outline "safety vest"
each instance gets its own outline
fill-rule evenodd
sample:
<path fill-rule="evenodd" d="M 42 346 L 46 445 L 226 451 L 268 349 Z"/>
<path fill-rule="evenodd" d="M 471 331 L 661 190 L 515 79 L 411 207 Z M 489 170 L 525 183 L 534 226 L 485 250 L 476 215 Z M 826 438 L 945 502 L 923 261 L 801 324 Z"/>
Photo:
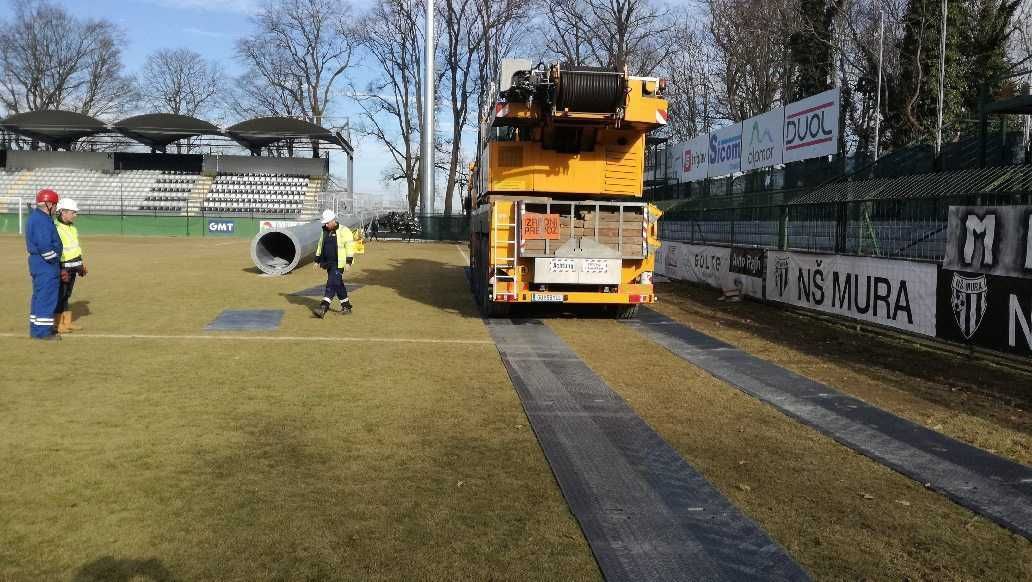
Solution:
<path fill-rule="evenodd" d="M 354 238 L 350 229 L 340 224 L 337 231 L 337 248 L 338 268 L 343 269 L 347 266 L 346 259 L 354 256 Z M 325 239 L 326 231 L 322 230 L 316 251 L 316 256 L 321 256 L 323 245 Z"/>
<path fill-rule="evenodd" d="M 74 225 L 66 224 L 56 219 L 55 224 L 59 236 L 63 246 L 63 250 L 60 257 L 60 261 L 62 264 L 82 258 L 82 250 L 80 246 L 77 229 Z"/>

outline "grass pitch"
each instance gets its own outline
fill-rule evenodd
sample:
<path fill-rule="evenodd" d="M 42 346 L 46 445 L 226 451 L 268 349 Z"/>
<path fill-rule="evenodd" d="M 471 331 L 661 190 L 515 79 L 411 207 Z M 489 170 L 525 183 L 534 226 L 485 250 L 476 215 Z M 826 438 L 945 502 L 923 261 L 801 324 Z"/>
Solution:
<path fill-rule="evenodd" d="M 0 580 L 258 580 L 596 580 L 599 575 L 591 554 L 563 501 L 484 326 L 476 316 L 462 273 L 462 257 L 454 245 L 373 244 L 346 279 L 367 285 L 353 294 L 355 313 L 314 319 L 308 308 L 319 300 L 290 294 L 325 282 L 325 274 L 309 266 L 283 278 L 260 277 L 249 268 L 247 241 L 143 238 L 84 239 L 90 274 L 76 290 L 72 304 L 86 330 L 53 345 L 27 340 L 28 279 L 22 240 L 4 236 L 0 240 L 0 355 L 4 362 L 0 388 L 0 468 Z M 279 331 L 204 333 L 204 326 L 226 309 L 285 309 Z"/>
<path fill-rule="evenodd" d="M 317 299 L 294 294 L 324 282 L 324 273 L 309 265 L 286 277 L 262 277 L 249 265 L 247 241 L 231 239 L 89 238 L 84 241 L 91 273 L 77 288 L 72 305 L 85 331 L 45 345 L 27 340 L 28 278 L 22 240 L 0 236 L 0 468 L 0 581 L 199 580 L 598 580 L 599 571 L 557 488 L 466 286 L 462 250 L 451 244 L 374 243 L 345 280 L 366 285 L 354 293 L 355 313 L 311 317 Z M 820 580 L 1020 580 L 1032 578 L 1032 544 L 741 394 L 612 320 L 553 320 L 549 324 L 674 447 Z M 980 384 L 1005 393 L 1018 377 L 983 369 L 944 385 L 946 359 L 922 367 L 920 353 L 794 322 L 780 311 L 753 304 L 723 305 L 695 288 L 667 286 L 660 310 L 691 325 L 895 412 L 1020 460 L 1028 460 L 1028 409 L 1013 398 L 1002 403 L 967 388 Z M 203 328 L 225 309 L 284 309 L 280 330 L 207 333 Z"/>

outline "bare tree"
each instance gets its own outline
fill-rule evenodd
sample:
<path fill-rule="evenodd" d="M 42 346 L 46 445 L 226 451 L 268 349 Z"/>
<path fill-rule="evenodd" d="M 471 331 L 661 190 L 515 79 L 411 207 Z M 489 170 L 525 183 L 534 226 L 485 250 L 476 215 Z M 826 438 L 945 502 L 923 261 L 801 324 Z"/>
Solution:
<path fill-rule="evenodd" d="M 739 121 L 760 113 L 764 113 L 783 100 L 786 94 L 788 47 L 786 41 L 792 32 L 789 3 L 794 0 L 749 0 L 745 2 L 734 0 L 709 0 L 714 61 L 719 69 L 717 85 L 721 96 L 716 101 L 718 115 L 732 121 Z"/>
<path fill-rule="evenodd" d="M 671 11 L 653 0 L 555 0 L 545 4 L 549 14 L 541 24 L 547 50 L 567 62 L 575 65 L 598 66 L 621 71 L 627 69 L 630 74 L 651 75 L 672 52 L 668 37 L 671 17 Z"/>
<path fill-rule="evenodd" d="M 200 54 L 186 48 L 158 50 L 149 56 L 140 75 L 139 81 L 141 97 L 151 110 L 181 115 L 198 116 L 210 111 L 216 104 L 218 96 L 223 89 L 224 73 L 217 63 L 205 60 Z"/>
<path fill-rule="evenodd" d="M 421 190 L 420 139 L 420 121 L 423 110 L 421 67 L 422 63 L 422 22 L 425 6 L 422 2 L 409 0 L 381 0 L 363 20 L 361 41 L 376 67 L 376 77 L 363 89 L 355 89 L 355 100 L 362 110 L 362 121 L 356 129 L 360 134 L 371 138 L 387 150 L 391 163 L 384 176 L 386 182 L 405 180 L 409 210 L 414 213 L 420 201 Z"/>
<path fill-rule="evenodd" d="M 64 109 L 101 117 L 112 117 L 126 113 L 134 99 L 134 85 L 131 78 L 124 74 L 121 55 L 125 42 L 123 33 L 110 21 L 76 19 L 63 8 L 45 0 L 17 0 L 14 4 L 13 19 L 0 27 L 0 102 L 9 113 L 51 109 Z"/>
<path fill-rule="evenodd" d="M 441 35 L 443 76 L 443 90 L 448 92 L 452 125 L 450 135 L 444 210 L 446 215 L 452 214 L 454 195 L 458 182 L 462 179 L 464 162 L 462 149 L 464 142 L 464 135 L 470 124 L 470 109 L 478 107 L 482 87 L 479 83 L 484 79 L 479 68 L 488 61 L 486 55 L 498 46 L 498 37 L 509 32 L 514 21 L 525 18 L 530 0 L 440 0 L 438 10 L 441 17 L 443 31 Z"/>
<path fill-rule="evenodd" d="M 685 13 L 673 29 L 671 55 L 659 68 L 658 73 L 668 81 L 666 96 L 671 120 L 666 129 L 670 137 L 677 141 L 683 141 L 711 130 L 714 119 L 713 104 L 714 91 L 711 48 L 706 41 L 707 32 L 700 27 L 694 15 Z"/>
<path fill-rule="evenodd" d="M 252 19 L 255 29 L 252 36 L 238 40 L 237 55 L 250 68 L 251 78 L 269 86 L 244 95 L 274 96 L 270 102 L 289 101 L 289 109 L 307 121 L 321 125 L 334 95 L 334 86 L 351 66 L 358 39 L 357 32 L 352 21 L 351 3 L 341 0 L 268 0 Z M 318 156 L 318 143 L 312 143 L 313 154 Z"/>

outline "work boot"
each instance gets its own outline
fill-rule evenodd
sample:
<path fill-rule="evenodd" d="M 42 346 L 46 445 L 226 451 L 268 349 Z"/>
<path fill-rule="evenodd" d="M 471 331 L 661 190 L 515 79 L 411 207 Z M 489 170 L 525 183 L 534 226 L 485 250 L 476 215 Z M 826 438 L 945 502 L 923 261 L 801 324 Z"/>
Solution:
<path fill-rule="evenodd" d="M 54 332 L 59 334 L 63 333 L 67 333 L 70 331 L 67 326 L 67 321 L 65 315 L 70 312 L 59 312 L 54 314 L 54 319 L 55 323 L 53 327 L 54 328 Z"/>
<path fill-rule="evenodd" d="M 313 314 L 320 319 L 324 318 L 325 315 L 329 309 L 330 305 L 328 302 L 322 301 L 317 307 L 313 308 Z"/>
<path fill-rule="evenodd" d="M 351 313 L 353 309 L 353 305 L 351 304 L 350 299 L 346 299 L 341 302 L 342 314 L 347 314 Z"/>
<path fill-rule="evenodd" d="M 80 326 L 74 325 L 73 320 L 73 313 L 70 311 L 63 312 L 64 322 L 66 328 L 70 332 L 80 331 L 83 328 Z"/>

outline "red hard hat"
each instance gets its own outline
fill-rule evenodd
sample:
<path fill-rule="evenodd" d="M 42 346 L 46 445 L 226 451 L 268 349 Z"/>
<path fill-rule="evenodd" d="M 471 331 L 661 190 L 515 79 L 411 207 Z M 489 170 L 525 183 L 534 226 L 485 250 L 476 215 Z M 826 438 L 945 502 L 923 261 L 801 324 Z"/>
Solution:
<path fill-rule="evenodd" d="M 59 199 L 58 194 L 54 190 L 48 189 L 43 189 L 38 192 L 36 196 L 36 204 L 45 203 L 57 203 Z"/>

